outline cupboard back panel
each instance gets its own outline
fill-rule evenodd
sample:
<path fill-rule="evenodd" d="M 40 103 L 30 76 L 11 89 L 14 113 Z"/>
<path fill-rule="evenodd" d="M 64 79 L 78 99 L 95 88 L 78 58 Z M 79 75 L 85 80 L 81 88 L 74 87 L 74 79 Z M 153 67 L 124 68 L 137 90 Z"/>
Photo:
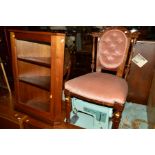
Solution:
<path fill-rule="evenodd" d="M 16 40 L 16 46 L 18 53 L 17 51 L 17 56 L 20 57 L 49 57 L 51 56 L 50 52 L 51 54 L 51 49 L 50 45 L 43 44 L 39 43 L 26 41 L 20 40 Z"/>
<path fill-rule="evenodd" d="M 19 61 L 18 59 L 18 72 L 19 76 L 50 76 L 51 74 L 50 68 L 48 68 L 46 67 L 33 64 L 22 61 Z"/>
<path fill-rule="evenodd" d="M 28 106 L 32 107 L 36 109 L 45 111 L 49 111 L 50 107 L 49 109 L 50 99 L 50 93 L 47 91 L 31 85 L 21 82 L 19 82 L 19 90 L 22 90 L 20 91 L 19 92 L 19 97 L 20 95 L 19 99 L 20 103 L 22 103 Z"/>

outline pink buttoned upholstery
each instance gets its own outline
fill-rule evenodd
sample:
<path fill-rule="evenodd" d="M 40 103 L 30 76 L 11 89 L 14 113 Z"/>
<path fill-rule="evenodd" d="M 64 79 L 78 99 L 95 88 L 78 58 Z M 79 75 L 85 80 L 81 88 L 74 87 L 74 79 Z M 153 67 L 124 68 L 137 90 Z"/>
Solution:
<path fill-rule="evenodd" d="M 123 79 L 114 75 L 103 73 L 93 72 L 95 73 L 91 73 L 72 79 L 65 83 L 65 89 L 66 89 L 73 93 L 84 97 L 102 102 L 113 103 L 118 102 L 116 103 L 124 104 L 124 103 L 126 99 L 128 88 L 126 81 Z"/>
<path fill-rule="evenodd" d="M 126 36 L 121 30 L 118 30 L 114 29 L 116 30 L 111 30 L 106 32 L 99 38 L 98 47 L 98 52 L 97 57 L 98 61 L 101 66 L 101 68 L 114 69 L 115 69 L 120 66 L 123 61 L 125 54 L 126 49 L 128 44 L 128 40 Z"/>

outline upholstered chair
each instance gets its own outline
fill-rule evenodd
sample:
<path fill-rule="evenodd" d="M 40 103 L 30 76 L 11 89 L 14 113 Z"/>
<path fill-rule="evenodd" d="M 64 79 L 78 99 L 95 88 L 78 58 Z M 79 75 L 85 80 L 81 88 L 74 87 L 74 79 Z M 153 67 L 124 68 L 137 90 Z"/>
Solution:
<path fill-rule="evenodd" d="M 93 46 L 93 50 L 92 59 L 96 58 L 96 61 L 92 60 L 92 62 L 96 62 L 96 65 L 92 64 L 92 72 L 95 66 L 95 72 L 88 73 L 88 74 L 80 76 L 70 80 L 65 83 L 65 92 L 66 114 L 66 119 L 67 123 L 70 123 L 70 113 L 72 108 L 71 103 L 71 98 L 74 97 L 96 104 L 105 106 L 113 108 L 112 128 L 118 128 L 123 110 L 126 100 L 128 92 L 128 86 L 127 82 L 124 78 L 129 70 L 130 59 L 130 55 L 132 48 L 131 46 L 135 43 L 135 39 L 130 31 L 125 28 L 121 27 L 111 27 L 103 31 L 94 35 L 94 44 L 95 42 L 95 37 L 97 40 L 96 53 L 95 50 L 95 43 Z"/>

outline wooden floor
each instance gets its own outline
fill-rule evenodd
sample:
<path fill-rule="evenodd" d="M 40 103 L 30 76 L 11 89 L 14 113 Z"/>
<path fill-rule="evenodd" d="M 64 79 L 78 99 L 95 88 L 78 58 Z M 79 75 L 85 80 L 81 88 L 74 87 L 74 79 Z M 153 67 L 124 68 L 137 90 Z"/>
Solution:
<path fill-rule="evenodd" d="M 49 124 L 47 124 L 38 120 L 18 111 L 14 110 L 14 108 L 13 106 L 15 101 L 14 96 L 14 94 L 10 95 L 7 90 L 7 89 L 0 88 L 0 124 L 0 129 L 79 129 L 79 127 L 69 124 L 64 123 L 64 122 L 57 124 L 56 124 L 53 126 Z M 62 116 L 62 120 L 64 120 L 65 112 L 64 107 L 63 109 Z"/>

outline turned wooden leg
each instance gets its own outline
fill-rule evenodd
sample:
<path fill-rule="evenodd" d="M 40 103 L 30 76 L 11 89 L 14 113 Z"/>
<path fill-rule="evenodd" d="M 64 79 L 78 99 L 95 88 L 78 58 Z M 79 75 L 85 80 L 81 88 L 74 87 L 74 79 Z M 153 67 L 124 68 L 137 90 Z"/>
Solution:
<path fill-rule="evenodd" d="M 120 121 L 121 121 L 122 114 L 124 107 L 124 105 L 117 103 L 115 103 L 114 108 L 113 120 L 112 118 L 113 123 L 112 128 L 114 129 L 118 129 Z"/>
<path fill-rule="evenodd" d="M 70 123 L 70 119 L 71 105 L 71 97 L 69 92 L 67 91 L 65 91 L 65 99 L 66 113 L 66 123 Z"/>

